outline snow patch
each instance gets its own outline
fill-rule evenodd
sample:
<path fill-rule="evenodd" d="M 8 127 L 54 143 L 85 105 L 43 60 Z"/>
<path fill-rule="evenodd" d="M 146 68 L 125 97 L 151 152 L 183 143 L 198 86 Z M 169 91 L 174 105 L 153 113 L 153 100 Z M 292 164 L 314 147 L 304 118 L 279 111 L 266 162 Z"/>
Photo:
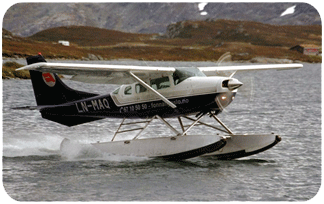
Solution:
<path fill-rule="evenodd" d="M 280 16 L 281 17 L 287 15 L 292 14 L 296 11 L 295 10 L 296 5 L 295 5 L 291 7 L 290 7 L 283 12 Z"/>
<path fill-rule="evenodd" d="M 209 14 L 205 11 L 203 11 L 205 7 L 208 3 L 203 2 L 198 4 L 198 8 L 200 12 L 200 15 L 205 15 Z"/>

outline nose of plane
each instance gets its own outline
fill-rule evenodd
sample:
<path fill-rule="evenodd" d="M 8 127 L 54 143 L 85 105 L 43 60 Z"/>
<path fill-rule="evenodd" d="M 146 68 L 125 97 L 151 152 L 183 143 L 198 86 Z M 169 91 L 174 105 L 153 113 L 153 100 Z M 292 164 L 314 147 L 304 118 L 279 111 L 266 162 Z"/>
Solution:
<path fill-rule="evenodd" d="M 238 80 L 234 78 L 232 78 L 232 79 L 228 81 L 228 89 L 232 91 L 233 90 L 237 89 L 243 85 L 243 83 Z"/>

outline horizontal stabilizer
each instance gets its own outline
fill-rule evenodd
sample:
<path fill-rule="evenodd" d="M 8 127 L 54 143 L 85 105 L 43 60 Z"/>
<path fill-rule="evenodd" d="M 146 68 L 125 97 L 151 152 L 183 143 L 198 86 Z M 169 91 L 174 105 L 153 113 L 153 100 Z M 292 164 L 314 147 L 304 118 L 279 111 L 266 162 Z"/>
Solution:
<path fill-rule="evenodd" d="M 85 123 L 103 119 L 105 117 L 99 117 L 95 115 L 77 115 L 79 116 L 64 114 L 66 115 L 61 115 L 57 114 L 58 108 L 70 107 L 70 104 L 62 104 L 60 105 L 52 105 L 34 106 L 14 107 L 11 109 L 18 110 L 39 110 L 41 113 L 43 118 L 68 126 L 73 126 Z"/>
<path fill-rule="evenodd" d="M 37 106 L 26 106 L 22 107 L 14 107 L 10 109 L 17 110 L 39 110 L 41 109 Z"/>
<path fill-rule="evenodd" d="M 47 105 L 31 106 L 27 106 L 17 107 L 13 107 L 10 109 L 17 110 L 37 110 L 48 109 L 62 107 L 66 107 L 70 105 L 71 104 L 62 104 L 58 105 Z"/>

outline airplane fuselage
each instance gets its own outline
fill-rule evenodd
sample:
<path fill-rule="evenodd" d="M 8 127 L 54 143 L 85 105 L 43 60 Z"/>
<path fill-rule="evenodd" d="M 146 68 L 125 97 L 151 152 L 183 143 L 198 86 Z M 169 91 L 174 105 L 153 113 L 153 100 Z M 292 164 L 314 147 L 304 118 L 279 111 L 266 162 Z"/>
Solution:
<path fill-rule="evenodd" d="M 70 102 L 50 107 L 46 107 L 41 110 L 43 117 L 55 121 L 59 121 L 62 116 L 72 120 L 80 120 L 77 118 L 85 118 L 89 120 L 103 119 L 108 117 L 113 118 L 146 118 L 158 115 L 165 118 L 171 117 L 175 117 L 203 112 L 215 111 L 217 114 L 230 104 L 235 97 L 236 91 L 231 91 L 224 87 L 223 81 L 228 78 L 222 77 L 189 77 L 177 85 L 171 76 L 166 76 L 164 82 L 153 84 L 151 83 L 152 86 L 160 86 L 155 88 L 176 106 L 176 108 L 171 107 L 148 90 L 147 90 L 138 83 L 123 85 L 110 94 L 104 95 L 99 95 L 84 99 Z"/>

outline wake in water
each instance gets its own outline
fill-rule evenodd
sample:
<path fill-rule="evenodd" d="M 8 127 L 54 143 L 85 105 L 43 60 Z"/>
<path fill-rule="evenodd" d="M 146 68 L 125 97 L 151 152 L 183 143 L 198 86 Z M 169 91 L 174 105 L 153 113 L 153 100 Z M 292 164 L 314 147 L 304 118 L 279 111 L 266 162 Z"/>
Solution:
<path fill-rule="evenodd" d="M 76 140 L 72 140 L 65 138 L 62 141 L 62 137 L 55 135 L 41 135 L 35 134 L 33 135 L 23 136 L 19 138 L 11 138 L 4 141 L 3 148 L 3 156 L 7 158 L 17 158 L 42 157 L 46 158 L 50 156 L 54 156 L 60 160 L 67 161 L 94 160 L 118 161 L 142 161 L 149 160 L 149 158 L 145 157 L 126 156 L 118 155 L 114 155 L 102 152 L 98 150 L 90 144 L 88 140 L 84 143 L 80 142 Z"/>
<path fill-rule="evenodd" d="M 76 141 L 72 141 L 66 138 L 61 142 L 59 154 L 60 153 L 61 158 L 69 161 L 74 160 L 98 160 L 119 161 L 142 161 L 149 160 L 149 158 L 147 157 L 125 156 L 126 155 L 115 155 L 102 152 L 94 147 L 90 144 L 83 144 Z"/>

